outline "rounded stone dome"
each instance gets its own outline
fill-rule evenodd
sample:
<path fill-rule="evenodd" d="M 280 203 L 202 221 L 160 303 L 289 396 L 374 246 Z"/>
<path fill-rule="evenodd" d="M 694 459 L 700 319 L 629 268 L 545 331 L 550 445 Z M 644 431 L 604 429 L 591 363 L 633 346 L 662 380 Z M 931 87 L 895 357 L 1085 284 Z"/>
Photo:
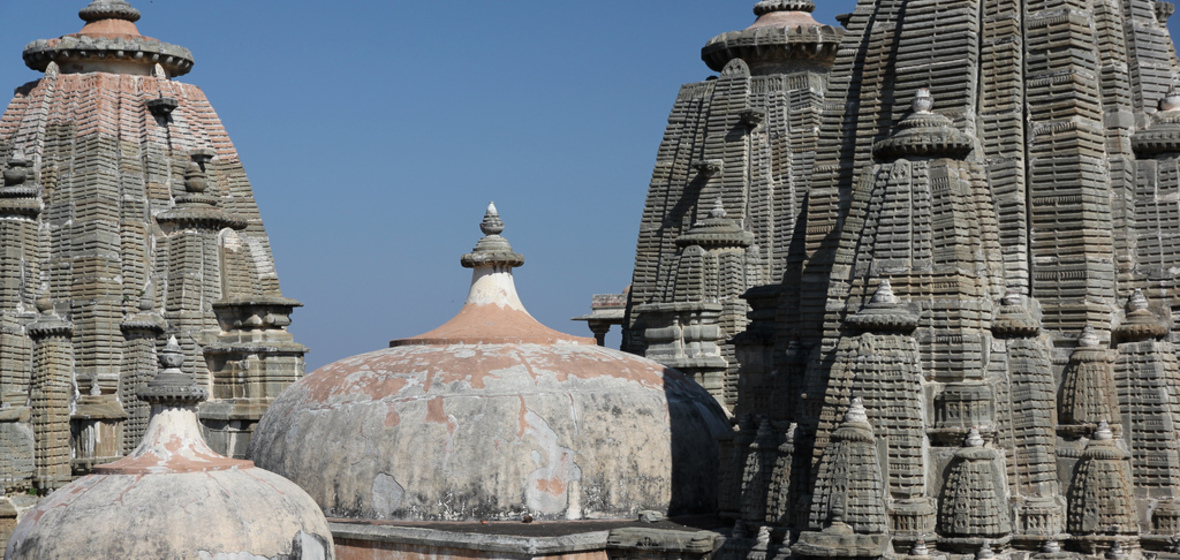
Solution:
<path fill-rule="evenodd" d="M 178 369 L 184 357 L 174 337 L 159 357 L 166 368 L 140 394 L 141 399 L 152 403 L 152 416 L 143 441 L 132 454 L 116 462 L 95 467 L 92 474 L 61 487 L 36 506 L 14 529 L 4 557 L 8 560 L 61 560 L 81 558 L 240 558 L 275 560 L 294 558 L 334 559 L 332 539 L 325 518 L 316 503 L 295 484 L 273 473 L 255 467 L 252 462 L 230 459 L 209 449 L 201 435 L 194 407 L 208 395 Z"/>
<path fill-rule="evenodd" d="M 527 313 L 516 294 L 511 269 L 524 261 L 499 234 L 504 227 L 492 205 L 481 227 L 486 235 L 461 262 L 475 271 L 468 300 L 456 318 L 427 334 L 392 342 L 390 348 L 345 359 L 322 368 L 285 390 L 261 420 L 250 445 L 250 456 L 261 466 L 286 476 L 308 491 L 329 516 L 377 519 L 446 520 L 519 519 L 525 512 L 538 519 L 632 518 L 641 509 L 661 510 L 672 514 L 711 511 L 715 506 L 718 447 L 715 435 L 729 431 L 724 412 L 707 392 L 682 374 L 647 359 L 594 345 L 593 339 L 574 337 L 544 327 Z"/>

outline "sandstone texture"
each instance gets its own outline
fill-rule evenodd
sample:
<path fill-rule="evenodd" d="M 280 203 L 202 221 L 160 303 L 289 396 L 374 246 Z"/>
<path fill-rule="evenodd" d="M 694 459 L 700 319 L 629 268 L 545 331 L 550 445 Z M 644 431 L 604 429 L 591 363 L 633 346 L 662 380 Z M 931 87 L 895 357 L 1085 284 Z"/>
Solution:
<path fill-rule="evenodd" d="M 272 398 L 302 375 L 305 349 L 285 329 L 298 302 L 282 297 L 265 228 L 239 156 L 212 106 L 198 87 L 173 80 L 192 68 L 192 55 L 186 49 L 141 36 L 135 24 L 140 14 L 124 1 L 96 0 L 79 14 L 87 23 L 79 33 L 48 41 L 35 41 L 25 51 L 26 64 L 46 75 L 19 88 L 0 119 L 0 244 L 0 437 L 0 484 L 7 492 L 50 491 L 134 449 L 145 431 L 149 407 L 134 395 L 155 373 L 156 354 L 168 335 L 176 335 L 187 356 L 185 367 L 212 396 L 200 414 L 215 449 L 242 457 L 253 427 Z"/>

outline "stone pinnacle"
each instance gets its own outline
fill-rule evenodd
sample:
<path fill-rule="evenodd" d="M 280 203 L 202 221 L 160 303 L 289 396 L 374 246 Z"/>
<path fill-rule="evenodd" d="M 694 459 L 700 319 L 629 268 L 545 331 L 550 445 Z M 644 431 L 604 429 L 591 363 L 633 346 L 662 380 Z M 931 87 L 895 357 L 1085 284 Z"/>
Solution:
<path fill-rule="evenodd" d="M 916 92 L 914 98 L 911 103 L 911 108 L 914 113 L 927 114 L 931 113 L 934 103 L 933 97 L 932 97 L 928 88 L 919 88 Z"/>
<path fill-rule="evenodd" d="M 715 199 L 714 204 L 710 212 L 709 217 L 711 219 L 722 219 L 727 217 L 727 213 L 724 208 L 722 201 L 720 197 Z"/>
<path fill-rule="evenodd" d="M 881 279 L 879 284 L 871 299 L 871 303 L 884 304 L 896 304 L 897 300 L 891 288 L 891 283 L 889 279 Z"/>
<path fill-rule="evenodd" d="M 851 422 L 866 423 L 868 422 L 866 410 L 861 397 L 853 398 L 849 408 L 846 413 L 845 418 L 845 422 Z"/>
<path fill-rule="evenodd" d="M 486 235 L 499 235 L 505 229 L 505 225 L 501 219 L 495 206 L 494 202 L 490 202 L 480 226 L 481 231 Z"/>

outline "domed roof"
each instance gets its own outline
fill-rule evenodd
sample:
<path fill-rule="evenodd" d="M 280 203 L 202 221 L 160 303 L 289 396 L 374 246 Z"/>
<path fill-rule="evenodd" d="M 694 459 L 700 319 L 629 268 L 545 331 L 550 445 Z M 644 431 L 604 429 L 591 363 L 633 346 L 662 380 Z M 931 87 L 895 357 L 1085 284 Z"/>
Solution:
<path fill-rule="evenodd" d="M 58 560 L 82 558 L 253 558 L 276 560 L 280 558 L 334 558 L 332 539 L 325 518 L 313 500 L 295 484 L 248 461 L 235 460 L 217 454 L 206 445 L 196 420 L 195 405 L 207 398 L 207 391 L 196 386 L 191 375 L 181 373 L 182 352 L 174 337 L 159 356 L 163 371 L 139 393 L 140 399 L 152 403 L 152 416 L 143 441 L 132 454 L 114 463 L 95 467 L 92 474 L 59 488 L 26 515 L 13 532 L 4 557 L 8 560 Z"/>
<path fill-rule="evenodd" d="M 282 474 L 306 489 L 330 516 L 378 519 L 456 520 L 517 519 L 525 512 L 538 519 L 632 518 L 641 509 L 665 510 L 674 514 L 713 510 L 719 449 L 713 434 L 729 430 L 723 411 L 702 387 L 680 374 L 647 359 L 595 346 L 593 340 L 566 335 L 543 326 L 529 315 L 517 297 L 511 269 L 524 262 L 500 234 L 504 227 L 493 205 L 481 225 L 486 236 L 461 262 L 475 272 L 466 304 L 453 320 L 427 334 L 392 342 L 390 348 L 330 363 L 285 390 L 261 420 L 250 445 L 250 456 L 261 466 Z"/>

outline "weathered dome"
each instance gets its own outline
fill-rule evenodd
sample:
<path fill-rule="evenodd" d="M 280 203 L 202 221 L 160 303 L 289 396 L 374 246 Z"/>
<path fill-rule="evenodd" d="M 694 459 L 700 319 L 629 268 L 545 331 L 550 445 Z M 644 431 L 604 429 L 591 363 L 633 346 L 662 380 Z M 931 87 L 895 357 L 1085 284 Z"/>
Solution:
<path fill-rule="evenodd" d="M 142 444 L 130 455 L 114 463 L 95 467 L 90 475 L 61 487 L 29 512 L 13 532 L 4 557 L 8 560 L 60 560 L 82 558 L 241 558 L 276 560 L 292 558 L 335 558 L 332 540 L 325 518 L 313 500 L 292 482 L 245 461 L 220 456 L 206 445 L 196 420 L 195 405 L 207 398 L 207 390 L 197 387 L 192 376 L 180 372 L 183 354 L 174 337 L 160 354 L 161 373 L 138 393 L 141 400 L 152 403 L 152 417 Z"/>
<path fill-rule="evenodd" d="M 527 313 L 516 294 L 511 269 L 524 261 L 499 234 L 504 227 L 492 205 L 481 227 L 486 235 L 461 262 L 475 271 L 467 302 L 456 318 L 427 334 L 392 342 L 390 348 L 331 363 L 296 383 L 278 398 L 262 419 L 251 443 L 250 456 L 260 465 L 292 479 L 311 494 L 330 516 L 384 519 L 454 520 L 515 519 L 526 513 L 541 519 L 630 518 L 643 508 L 683 513 L 714 508 L 718 447 L 713 434 L 728 430 L 723 411 L 701 387 L 677 372 L 640 357 L 596 346 L 592 340 L 566 335 L 543 326 Z"/>

